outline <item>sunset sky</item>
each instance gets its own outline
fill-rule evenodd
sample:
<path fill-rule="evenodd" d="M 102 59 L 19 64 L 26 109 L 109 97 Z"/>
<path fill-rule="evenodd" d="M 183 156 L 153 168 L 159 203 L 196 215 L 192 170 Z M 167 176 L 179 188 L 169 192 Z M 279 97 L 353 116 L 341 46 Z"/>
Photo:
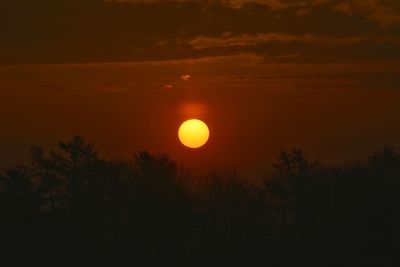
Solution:
<path fill-rule="evenodd" d="M 300 147 L 313 157 L 335 161 L 352 158 L 385 145 L 400 146 L 400 0 L 295 0 L 235 1 L 79 0 L 10 0 L 0 2 L 0 167 L 27 162 L 29 146 L 37 144 L 52 148 L 60 141 L 78 134 L 95 143 L 104 157 L 129 159 L 137 151 L 165 152 L 188 168 L 233 168 L 246 172 L 261 172 L 282 148 Z M 176 135 L 180 124 L 189 118 L 200 118 L 208 124 L 212 136 L 204 147 L 195 150 L 182 147 Z"/>

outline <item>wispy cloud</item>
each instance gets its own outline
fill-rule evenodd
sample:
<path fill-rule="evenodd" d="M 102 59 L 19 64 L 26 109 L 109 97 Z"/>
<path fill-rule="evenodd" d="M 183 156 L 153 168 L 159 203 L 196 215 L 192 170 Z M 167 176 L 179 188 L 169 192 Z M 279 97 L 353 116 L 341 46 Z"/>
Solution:
<path fill-rule="evenodd" d="M 281 43 L 291 43 L 296 42 L 309 44 L 330 45 L 328 46 L 341 45 L 350 45 L 368 41 L 375 43 L 391 43 L 400 44 L 400 37 L 392 35 L 384 36 L 369 36 L 339 37 L 319 36 L 310 34 L 302 35 L 279 34 L 275 33 L 263 33 L 254 35 L 246 34 L 238 35 L 234 36 L 230 35 L 225 35 L 218 37 L 199 36 L 190 41 L 190 44 L 196 49 L 203 49 L 213 47 L 248 46 L 252 46 L 264 43 L 272 42 Z"/>
<path fill-rule="evenodd" d="M 193 76 L 186 74 L 185 75 L 181 75 L 180 77 L 182 81 L 187 81 Z"/>

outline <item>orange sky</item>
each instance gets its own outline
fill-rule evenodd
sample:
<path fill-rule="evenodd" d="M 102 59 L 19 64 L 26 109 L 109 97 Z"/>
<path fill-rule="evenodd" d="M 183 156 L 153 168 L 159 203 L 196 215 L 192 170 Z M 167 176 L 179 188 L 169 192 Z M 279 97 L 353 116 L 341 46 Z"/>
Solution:
<path fill-rule="evenodd" d="M 130 158 L 135 151 L 146 149 L 153 152 L 165 152 L 189 168 L 237 168 L 244 171 L 262 170 L 282 148 L 300 147 L 313 156 L 329 160 L 339 160 L 353 157 L 372 150 L 384 144 L 399 145 L 400 127 L 400 91 L 395 88 L 399 69 L 397 65 L 333 64 L 308 64 L 258 65 L 254 56 L 241 56 L 237 57 L 157 63 L 76 65 L 21 66 L 1 68 L 0 118 L 2 122 L 0 159 L 3 165 L 26 161 L 29 145 L 41 144 L 47 147 L 54 147 L 58 140 L 68 138 L 77 133 L 96 143 L 102 155 L 114 158 Z M 205 120 L 211 129 L 211 138 L 205 147 L 195 151 L 182 147 L 177 138 L 177 129 L 183 120 L 194 117 Z M 192 75 L 186 82 L 180 77 L 186 74 Z"/>
<path fill-rule="evenodd" d="M 348 159 L 370 151 L 384 144 L 400 146 L 400 2 L 394 0 L 342 1 L 321 0 L 297 1 L 104 1 L 100 0 L 82 1 L 73 0 L 35 1 L 12 0 L 1 4 L 0 15 L 0 166 L 26 162 L 29 146 L 35 144 L 54 147 L 58 141 L 79 134 L 96 143 L 102 156 L 116 158 L 129 158 L 138 150 L 167 153 L 189 168 L 205 169 L 227 167 L 246 171 L 261 172 L 282 148 L 300 147 L 312 156 L 330 160 Z M 203 148 L 194 152 L 181 146 L 177 138 L 177 130 L 181 121 L 194 117 L 205 120 L 211 129 L 211 141 Z"/>

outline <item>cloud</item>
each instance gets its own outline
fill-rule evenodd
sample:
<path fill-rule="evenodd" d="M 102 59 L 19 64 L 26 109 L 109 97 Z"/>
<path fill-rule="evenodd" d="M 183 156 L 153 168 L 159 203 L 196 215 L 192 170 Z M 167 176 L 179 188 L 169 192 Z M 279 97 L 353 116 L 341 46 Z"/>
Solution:
<path fill-rule="evenodd" d="M 167 84 L 163 86 L 163 89 L 167 91 L 171 91 L 173 89 L 173 85 L 169 84 Z"/>
<path fill-rule="evenodd" d="M 327 6 L 337 11 L 348 15 L 359 14 L 367 17 L 371 20 L 379 23 L 384 26 L 393 25 L 400 25 L 400 13 L 399 15 L 400 3 L 398 0 L 219 0 L 220 5 L 226 6 L 237 9 L 245 8 L 250 5 L 262 5 L 267 7 L 271 10 L 276 10 L 295 9 L 297 14 L 304 15 L 309 14 L 312 9 L 322 6 Z M 131 3 L 155 3 L 163 1 L 161 0 L 107 0 L 109 1 Z M 210 3 L 216 3 L 213 1 L 189 0 L 176 0 L 175 2 Z"/>
<path fill-rule="evenodd" d="M 100 0 L 82 1 L 74 0 L 34 1 L 14 0 L 8 2 L 0 11 L 0 64 L 33 64 L 164 61 L 230 56 L 241 54 L 258 54 L 270 60 L 316 61 L 335 60 L 390 60 L 390 52 L 395 51 L 391 59 L 398 60 L 399 43 L 394 38 L 400 34 L 400 3 L 394 0 L 322 0 L 210 1 L 155 1 L 144 0 L 108 1 Z"/>
<path fill-rule="evenodd" d="M 366 17 L 372 21 L 377 22 L 380 26 L 384 27 L 395 26 L 400 26 L 400 2 L 396 0 L 390 0 L 386 1 L 382 0 L 351 0 L 349 1 L 341 1 L 334 6 L 336 10 L 345 14 L 352 15 L 358 13 Z"/>
<path fill-rule="evenodd" d="M 181 75 L 180 77 L 182 81 L 188 81 L 191 77 L 192 76 L 187 74 L 185 75 Z"/>
<path fill-rule="evenodd" d="M 280 34 L 274 33 L 269 33 L 265 34 L 257 34 L 251 35 L 247 34 L 232 36 L 210 37 L 202 36 L 197 37 L 190 41 L 190 44 L 196 49 L 203 49 L 213 47 L 227 47 L 238 46 L 242 47 L 258 45 L 259 44 L 272 42 L 275 43 L 294 43 L 294 42 L 310 44 L 328 45 L 330 46 L 343 44 L 344 45 L 349 45 L 359 43 L 367 40 L 385 42 L 394 41 L 399 42 L 400 38 L 393 36 L 384 36 L 380 38 L 376 38 L 375 36 L 336 37 L 331 37 L 312 35 L 311 34 L 301 35 Z"/>
<path fill-rule="evenodd" d="M 268 34 L 261 34 L 251 35 L 246 34 L 237 36 L 227 35 L 219 37 L 214 37 L 200 36 L 189 41 L 195 50 L 204 51 L 221 51 L 218 53 L 252 52 L 256 51 L 258 55 L 263 55 L 266 62 L 274 62 L 278 63 L 287 62 L 339 62 L 389 60 L 400 60 L 400 55 L 399 50 L 400 40 L 399 36 L 390 35 L 386 36 L 381 36 L 369 35 L 349 37 L 334 37 L 311 35 Z"/>

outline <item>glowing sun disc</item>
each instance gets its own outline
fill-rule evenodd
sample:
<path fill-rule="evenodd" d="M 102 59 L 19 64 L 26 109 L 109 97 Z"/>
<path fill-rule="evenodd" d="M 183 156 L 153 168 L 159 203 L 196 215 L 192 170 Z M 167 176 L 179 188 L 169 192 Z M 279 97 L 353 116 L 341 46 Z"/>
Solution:
<path fill-rule="evenodd" d="M 178 132 L 178 136 L 181 143 L 187 147 L 192 148 L 197 148 L 201 147 L 206 144 L 209 138 L 209 134 L 210 134 L 208 126 L 202 121 L 197 119 L 190 119 L 181 124 L 181 125 Z"/>

